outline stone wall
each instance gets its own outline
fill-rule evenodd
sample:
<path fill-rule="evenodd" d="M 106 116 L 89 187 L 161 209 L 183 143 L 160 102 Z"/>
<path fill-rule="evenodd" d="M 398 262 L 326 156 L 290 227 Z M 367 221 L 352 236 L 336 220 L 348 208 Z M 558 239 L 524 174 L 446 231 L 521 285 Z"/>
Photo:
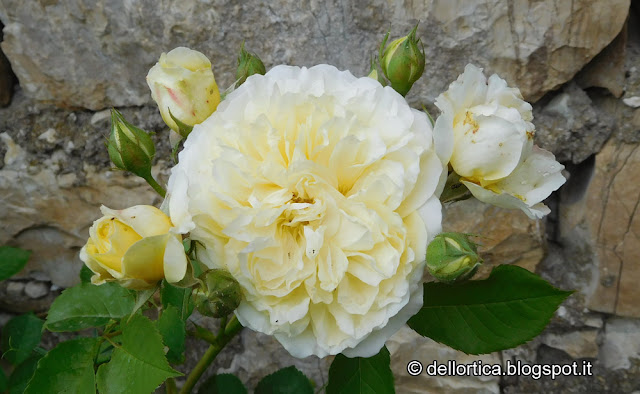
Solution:
<path fill-rule="evenodd" d="M 471 62 L 502 76 L 533 102 L 538 144 L 554 153 L 571 175 L 566 185 L 547 201 L 553 212 L 543 221 L 530 221 L 524 214 L 466 201 L 446 208 L 445 228 L 485 234 L 483 250 L 487 263 L 480 274 L 486 274 L 493 263 L 515 263 L 538 273 L 561 288 L 576 290 L 540 337 L 516 349 L 478 357 L 467 356 L 417 336 L 409 330 L 402 330 L 389 342 L 398 393 L 626 392 L 640 390 L 640 217 L 640 195 L 640 1 L 618 0 L 457 1 L 445 0 L 403 1 L 307 1 L 279 0 L 274 2 L 213 0 L 158 1 L 90 0 L 0 0 L 1 46 L 0 65 L 0 117 L 0 243 L 34 250 L 26 269 L 14 279 L 0 284 L 0 325 L 15 313 L 45 310 L 62 288 L 75 284 L 81 264 L 77 256 L 101 204 L 118 207 L 161 202 L 141 180 L 111 169 L 103 140 L 108 135 L 109 107 L 118 107 L 131 122 L 157 134 L 158 157 L 168 158 L 168 135 L 143 79 L 160 54 L 182 44 L 201 51 L 211 58 L 220 87 L 232 84 L 237 53 L 242 40 L 263 59 L 267 67 L 283 63 L 308 66 L 326 62 L 362 75 L 367 71 L 369 59 L 389 27 L 395 35 L 403 34 L 416 24 L 427 54 L 426 72 L 407 98 L 413 104 L 432 108 L 433 99 Z M 595 376 L 534 380 L 527 377 L 409 377 L 405 365 L 411 359 L 499 362 L 514 358 L 527 363 L 564 363 L 586 360 L 593 361 Z M 251 386 L 277 368 L 294 364 L 322 386 L 331 360 L 293 359 L 272 338 L 245 330 L 218 359 L 210 371 L 234 372 Z M 159 159 L 154 168 L 160 179 L 166 180 L 169 164 Z M 206 350 L 194 342 L 188 358 L 190 363 Z"/>

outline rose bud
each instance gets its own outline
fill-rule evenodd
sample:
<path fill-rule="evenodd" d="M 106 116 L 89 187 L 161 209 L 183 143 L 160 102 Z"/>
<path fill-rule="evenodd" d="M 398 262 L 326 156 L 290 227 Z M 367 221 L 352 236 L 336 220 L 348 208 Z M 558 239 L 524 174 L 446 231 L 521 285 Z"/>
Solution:
<path fill-rule="evenodd" d="M 110 158 L 116 167 L 123 170 L 129 171 L 145 179 L 151 175 L 151 162 L 155 153 L 155 147 L 148 133 L 138 128 L 127 122 L 119 111 L 111 109 L 111 131 L 107 147 Z"/>
<path fill-rule="evenodd" d="M 426 263 L 427 268 L 431 275 L 443 282 L 451 282 L 469 279 L 474 275 L 482 261 L 477 252 L 477 244 L 471 241 L 466 234 L 448 232 L 437 235 L 427 248 Z"/>
<path fill-rule="evenodd" d="M 178 47 L 167 53 L 162 54 L 157 64 L 151 68 L 146 78 L 151 91 L 152 97 L 158 105 L 162 118 L 171 129 L 185 138 L 193 126 L 202 122 L 214 112 L 220 101 L 220 94 L 211 68 L 211 64 L 208 58 L 200 52 L 183 47 Z"/>
<path fill-rule="evenodd" d="M 556 161 L 553 154 L 534 145 L 535 127 L 533 123 L 532 106 L 524 100 L 519 90 L 508 86 L 507 82 L 495 74 L 487 79 L 480 68 L 469 64 L 456 81 L 451 84 L 447 90 L 436 98 L 435 104 L 442 112 L 435 122 L 434 135 L 453 138 L 453 144 L 449 146 L 451 154 L 449 164 L 459 177 L 459 181 L 480 201 L 505 208 L 522 210 L 530 219 L 540 219 L 551 211 L 542 201 L 567 181 L 562 174 L 564 166 Z"/>
<path fill-rule="evenodd" d="M 170 283 L 176 283 L 184 277 L 187 269 L 187 260 L 181 240 L 181 236 L 171 233 L 172 224 L 168 216 L 153 206 L 140 205 L 121 210 L 114 210 L 101 206 L 103 217 L 95 221 L 89 231 L 90 236 L 85 246 L 81 249 L 80 258 L 94 274 L 91 279 L 92 283 L 98 285 L 110 281 L 117 281 L 121 286 L 137 290 L 151 288 L 160 280 L 164 278 Z"/>
<path fill-rule="evenodd" d="M 197 308 L 200 313 L 204 315 L 218 318 L 226 316 L 235 310 L 241 302 L 242 296 L 239 284 L 228 271 L 221 269 L 213 269 L 207 271 L 200 275 L 199 279 L 201 286 L 193 292 L 193 297 Z"/>
<path fill-rule="evenodd" d="M 402 95 L 405 96 L 411 88 L 414 83 L 419 79 L 423 72 L 425 67 L 425 56 L 424 49 L 419 39 L 416 39 L 416 34 L 417 26 L 406 36 L 398 39 L 394 41 L 385 48 L 389 33 L 385 37 L 380 48 L 380 64 L 383 72 L 389 81 L 392 88 Z"/>

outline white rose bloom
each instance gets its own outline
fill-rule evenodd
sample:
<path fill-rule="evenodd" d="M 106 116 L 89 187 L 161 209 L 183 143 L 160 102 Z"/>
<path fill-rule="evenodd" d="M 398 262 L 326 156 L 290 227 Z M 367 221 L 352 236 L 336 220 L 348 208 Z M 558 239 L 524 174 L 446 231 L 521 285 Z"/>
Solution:
<path fill-rule="evenodd" d="M 388 338 L 422 306 L 422 278 L 427 243 L 441 230 L 441 206 L 438 199 L 448 158 L 436 153 L 430 125 L 425 114 L 410 108 L 401 95 L 370 78 L 357 78 L 326 64 L 309 68 L 277 66 L 264 75 L 253 75 L 220 104 L 215 114 L 191 131 L 169 180 L 168 193 L 171 218 L 178 229 L 207 246 L 197 254 L 207 266 L 227 269 L 239 282 L 245 296 L 236 313 L 243 326 L 274 336 L 296 357 L 338 355 L 370 357 L 378 352 Z"/>
<path fill-rule="evenodd" d="M 461 176 L 461 181 L 477 199 L 500 207 L 520 209 L 531 218 L 540 218 L 549 213 L 549 209 L 541 202 L 564 183 L 565 179 L 561 172 L 564 166 L 555 161 L 554 155 L 533 145 L 535 127 L 531 122 L 533 118 L 531 105 L 524 101 L 518 89 L 508 87 L 506 81 L 494 74 L 487 80 L 481 69 L 467 64 L 464 73 L 437 98 L 435 104 L 442 112 L 435 124 L 434 132 L 437 139 L 453 136 L 452 143 L 444 152 L 451 155 L 450 163 L 454 171 Z"/>

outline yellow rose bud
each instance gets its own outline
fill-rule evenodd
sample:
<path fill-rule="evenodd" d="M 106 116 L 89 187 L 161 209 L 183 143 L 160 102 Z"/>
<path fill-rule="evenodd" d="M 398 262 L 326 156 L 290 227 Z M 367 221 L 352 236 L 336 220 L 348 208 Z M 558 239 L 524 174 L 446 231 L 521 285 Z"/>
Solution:
<path fill-rule="evenodd" d="M 190 130 L 185 131 L 184 125 L 191 127 L 202 122 L 214 112 L 220 101 L 220 94 L 211 67 L 211 63 L 205 55 L 197 51 L 182 47 L 178 47 L 167 53 L 162 53 L 158 63 L 151 68 L 147 76 L 147 82 L 151 90 L 152 97 L 158 105 L 162 116 L 165 122 L 170 128 L 185 138 Z"/>
<path fill-rule="evenodd" d="M 80 258 L 95 274 L 92 278 L 92 283 L 98 285 L 108 281 L 117 281 L 124 287 L 138 290 L 152 287 L 160 280 L 164 278 L 171 283 L 179 282 L 185 275 L 188 264 L 180 236 L 170 232 L 172 224 L 168 216 L 153 206 L 140 205 L 121 210 L 112 210 L 102 205 L 101 210 L 104 216 L 96 221 L 90 229 L 90 237 L 80 253 Z"/>

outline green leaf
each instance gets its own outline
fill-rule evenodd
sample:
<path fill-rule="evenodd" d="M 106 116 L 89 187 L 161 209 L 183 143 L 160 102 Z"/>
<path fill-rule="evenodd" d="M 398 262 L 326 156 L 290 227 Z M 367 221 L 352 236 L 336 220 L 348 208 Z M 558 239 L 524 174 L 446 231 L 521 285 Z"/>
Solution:
<path fill-rule="evenodd" d="M 180 373 L 172 369 L 165 358 L 161 336 L 149 319 L 141 315 L 134 315 L 129 322 L 122 330 L 122 343 L 113 352 L 110 362 L 102 365 L 98 368 L 97 379 L 98 389 L 101 394 L 116 393 L 149 393 L 153 391 L 168 378 L 180 375 Z"/>
<path fill-rule="evenodd" d="M 99 338 L 82 338 L 60 343 L 45 355 L 38 363 L 37 368 L 25 391 L 25 394 L 68 393 L 76 393 L 80 394 L 95 393 L 95 386 L 94 359 L 99 343 Z"/>
<path fill-rule="evenodd" d="M 222 374 L 218 375 L 214 375 L 207 379 L 199 388 L 197 394 L 247 394 L 248 392 L 243 383 L 235 375 L 229 374 Z"/>
<path fill-rule="evenodd" d="M 409 326 L 422 335 L 469 354 L 483 354 L 511 348 L 527 342 L 539 334 L 548 323 L 557 308 L 572 292 L 559 290 L 538 276 L 520 267 L 509 265 L 500 265 L 493 269 L 488 279 L 484 280 L 463 282 L 452 285 L 434 282 L 424 284 L 424 304 L 420 311 L 408 321 Z"/>
<path fill-rule="evenodd" d="M 163 280 L 161 292 L 161 296 L 163 307 L 165 310 L 168 306 L 172 305 L 176 307 L 180 313 L 181 320 L 186 320 L 191 314 L 194 308 L 194 304 L 191 298 L 192 288 L 183 288 L 175 287 Z"/>
<path fill-rule="evenodd" d="M 284 368 L 263 378 L 258 384 L 255 390 L 255 394 L 313 394 L 313 389 L 309 380 L 304 374 L 293 366 Z"/>
<path fill-rule="evenodd" d="M 37 353 L 33 355 L 17 366 L 9 377 L 9 394 L 23 394 L 36 369 L 38 361 L 44 356 Z"/>
<path fill-rule="evenodd" d="M 43 321 L 31 313 L 27 313 L 13 318 L 7 322 L 2 331 L 2 336 L 1 340 L 2 348 L 4 352 L 3 357 L 14 365 L 18 365 L 28 358 L 36 347 L 40 343 Z"/>
<path fill-rule="evenodd" d="M 16 274 L 22 270 L 27 262 L 32 252 L 23 249 L 6 246 L 0 246 L 0 280 L 5 280 Z"/>
<path fill-rule="evenodd" d="M 163 342 L 169 349 L 166 355 L 169 362 L 177 364 L 183 363 L 185 359 L 184 350 L 185 352 L 185 340 L 186 334 L 185 321 L 181 319 L 180 313 L 176 307 L 170 304 L 163 312 L 156 324 L 157 324 L 158 330 L 162 336 Z"/>
<path fill-rule="evenodd" d="M 342 354 L 338 354 L 330 366 L 326 394 L 340 393 L 347 394 L 380 394 L 395 393 L 394 386 L 394 380 L 392 372 L 390 368 L 390 354 L 386 347 L 383 347 L 378 354 L 368 358 L 348 358 Z"/>
<path fill-rule="evenodd" d="M 83 265 L 80 271 L 79 276 L 82 284 L 83 283 L 91 283 L 91 277 L 95 274 L 85 265 Z"/>
<path fill-rule="evenodd" d="M 120 336 L 116 336 L 111 338 L 111 342 L 107 341 L 103 342 L 98 350 L 94 363 L 96 367 L 102 364 L 109 362 L 111 358 L 114 348 L 112 342 L 116 340 Z"/>
<path fill-rule="evenodd" d="M 118 319 L 131 314 L 134 306 L 134 296 L 131 292 L 115 283 L 108 283 L 98 286 L 86 283 L 82 283 L 64 291 L 56 298 L 51 307 L 45 323 L 45 328 L 51 331 L 71 331 L 100 326 L 108 323 L 110 319 Z"/>
<path fill-rule="evenodd" d="M 154 295 L 158 288 L 158 285 L 156 285 L 150 289 L 140 290 L 135 292 L 135 302 L 134 307 L 131 313 L 131 315 L 135 314 L 141 307 L 145 305 L 148 300 Z"/>

